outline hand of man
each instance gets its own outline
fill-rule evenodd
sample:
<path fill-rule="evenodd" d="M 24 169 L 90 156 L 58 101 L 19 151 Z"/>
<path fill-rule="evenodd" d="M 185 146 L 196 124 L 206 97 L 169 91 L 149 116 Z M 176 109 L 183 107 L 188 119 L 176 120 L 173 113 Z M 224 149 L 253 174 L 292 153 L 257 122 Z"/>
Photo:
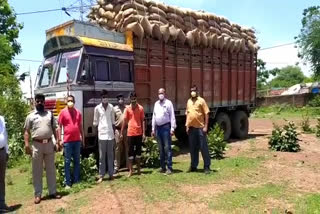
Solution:
<path fill-rule="evenodd" d="M 171 131 L 171 136 L 174 136 L 174 131 Z"/>
<path fill-rule="evenodd" d="M 82 139 L 82 147 L 85 148 L 85 141 L 86 140 Z"/>
<path fill-rule="evenodd" d="M 188 135 L 189 129 L 190 128 L 186 126 L 186 131 Z"/>
<path fill-rule="evenodd" d="M 145 133 L 144 135 L 143 133 L 142 139 L 142 143 L 144 143 L 146 139 Z"/>
<path fill-rule="evenodd" d="M 32 156 L 32 150 L 29 145 L 27 146 L 25 146 L 25 150 L 26 154 Z"/>
<path fill-rule="evenodd" d="M 155 138 L 155 132 L 153 130 L 151 134 L 153 138 L 154 136 Z"/>
<path fill-rule="evenodd" d="M 203 130 L 204 133 L 207 133 L 208 129 L 207 127 L 204 127 Z"/>

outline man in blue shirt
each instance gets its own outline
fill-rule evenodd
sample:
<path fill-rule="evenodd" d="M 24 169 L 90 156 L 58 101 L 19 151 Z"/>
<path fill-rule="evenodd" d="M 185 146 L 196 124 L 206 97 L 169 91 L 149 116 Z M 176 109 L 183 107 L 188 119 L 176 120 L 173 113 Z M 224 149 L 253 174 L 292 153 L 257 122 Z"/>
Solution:
<path fill-rule="evenodd" d="M 165 89 L 160 88 L 158 92 L 159 100 L 155 103 L 154 108 L 152 120 L 152 136 L 156 136 L 160 152 L 160 160 L 161 168 L 159 172 L 168 174 L 168 175 L 172 173 L 172 158 L 171 141 L 171 137 L 174 133 L 176 127 L 176 123 L 174 109 L 173 105 L 171 101 L 165 98 Z M 166 171 L 166 161 L 168 169 Z"/>

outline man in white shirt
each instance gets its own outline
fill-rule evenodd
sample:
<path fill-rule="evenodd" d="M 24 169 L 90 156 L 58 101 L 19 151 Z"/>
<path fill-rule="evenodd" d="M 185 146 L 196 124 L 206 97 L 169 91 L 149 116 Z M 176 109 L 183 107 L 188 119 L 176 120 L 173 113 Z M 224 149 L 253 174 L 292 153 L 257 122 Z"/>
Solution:
<path fill-rule="evenodd" d="M 108 93 L 106 90 L 102 90 L 101 96 L 102 98 L 102 103 L 96 106 L 94 111 L 94 115 L 93 126 L 98 127 L 98 131 L 99 153 L 99 173 L 100 177 L 98 183 L 102 182 L 106 172 L 106 154 L 107 156 L 108 170 L 109 180 L 113 180 L 114 166 L 114 150 L 115 140 L 114 133 L 115 125 L 114 127 L 115 121 L 115 115 L 113 105 L 108 102 L 108 96 L 107 98 Z"/>
<path fill-rule="evenodd" d="M 5 125 L 5 121 L 3 116 L 0 116 L 0 212 L 11 211 L 8 209 L 10 209 L 5 203 L 5 177 L 6 167 L 8 159 L 8 137 Z"/>

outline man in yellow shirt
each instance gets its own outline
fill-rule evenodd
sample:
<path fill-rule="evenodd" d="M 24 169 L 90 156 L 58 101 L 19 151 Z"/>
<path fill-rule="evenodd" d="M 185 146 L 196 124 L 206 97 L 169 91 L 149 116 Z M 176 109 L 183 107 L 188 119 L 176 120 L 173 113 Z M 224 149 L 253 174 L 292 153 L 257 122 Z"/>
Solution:
<path fill-rule="evenodd" d="M 193 86 L 191 89 L 191 98 L 187 101 L 186 116 L 186 131 L 189 136 L 189 140 L 191 160 L 191 164 L 190 168 L 187 172 L 193 172 L 197 171 L 197 167 L 199 163 L 199 149 L 201 152 L 204 163 L 204 172 L 209 175 L 210 171 L 210 167 L 211 161 L 210 159 L 206 135 L 208 130 L 209 113 L 210 111 L 205 100 L 198 95 L 197 87 Z"/>

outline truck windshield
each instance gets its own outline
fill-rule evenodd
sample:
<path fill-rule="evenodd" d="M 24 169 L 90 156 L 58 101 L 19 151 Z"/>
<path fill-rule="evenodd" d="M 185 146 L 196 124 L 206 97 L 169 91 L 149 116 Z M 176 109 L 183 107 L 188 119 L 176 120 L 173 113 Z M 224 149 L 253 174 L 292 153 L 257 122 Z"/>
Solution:
<path fill-rule="evenodd" d="M 41 74 L 40 79 L 39 86 L 42 87 L 46 87 L 50 85 L 52 79 L 54 68 L 56 64 L 56 62 L 57 56 L 53 56 L 45 60 L 43 65 L 42 76 Z"/>
<path fill-rule="evenodd" d="M 78 51 L 67 52 L 62 54 L 60 65 L 60 67 L 58 71 L 57 79 L 57 83 L 59 84 L 73 81 L 76 75 L 77 70 L 79 62 L 80 54 L 80 50 L 76 50 Z"/>

